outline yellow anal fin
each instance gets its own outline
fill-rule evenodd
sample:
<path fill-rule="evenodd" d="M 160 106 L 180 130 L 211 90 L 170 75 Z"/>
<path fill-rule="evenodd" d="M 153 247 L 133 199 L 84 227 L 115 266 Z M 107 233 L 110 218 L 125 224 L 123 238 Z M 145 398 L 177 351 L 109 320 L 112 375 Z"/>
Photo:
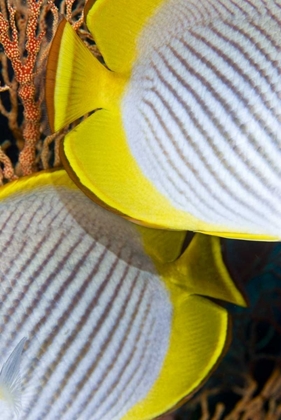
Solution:
<path fill-rule="evenodd" d="M 69 173 L 81 188 L 88 191 L 89 195 L 96 201 L 95 196 L 111 209 L 115 209 L 120 213 L 126 215 L 132 220 L 151 227 L 166 228 L 178 230 L 185 230 L 190 226 L 196 226 L 196 220 L 186 212 L 175 209 L 166 197 L 165 198 L 143 174 L 131 153 L 127 143 L 120 114 L 116 112 L 110 112 L 106 110 L 99 110 L 81 123 L 66 135 L 63 145 L 62 154 L 63 163 Z"/>
<path fill-rule="evenodd" d="M 170 410 L 187 397 L 196 391 L 209 376 L 216 367 L 224 354 L 230 341 L 229 318 L 227 311 L 223 308 L 207 299 L 197 296 L 177 295 L 171 291 L 171 297 L 173 304 L 173 322 L 169 348 L 160 374 L 156 382 L 147 396 L 137 404 L 124 416 L 123 420 L 139 419 L 144 420 L 153 419 Z"/>
<path fill-rule="evenodd" d="M 193 238 L 189 246 L 182 256 L 174 263 L 170 264 L 170 277 L 173 282 L 175 278 L 179 281 L 178 285 L 189 294 L 196 294 L 218 299 L 242 306 L 247 306 L 246 302 L 242 294 L 238 289 L 230 275 L 223 260 L 220 239 L 214 236 L 205 235 L 197 233 Z M 178 273 L 182 273 L 181 277 Z"/>
<path fill-rule="evenodd" d="M 129 72 L 136 57 L 137 53 L 136 47 L 138 38 L 148 19 L 154 15 L 158 8 L 168 0 L 144 0 L 140 1 L 116 0 L 96 0 L 98 1 L 89 0 L 85 8 L 86 23 L 98 46 L 108 67 L 112 70 L 123 74 Z"/>
<path fill-rule="evenodd" d="M 95 109 L 109 106 L 114 107 L 116 103 L 115 97 L 121 85 L 123 89 L 122 81 L 116 76 L 104 67 L 93 55 L 77 35 L 69 23 L 63 20 L 59 26 L 51 46 L 47 64 L 46 83 L 46 101 L 50 126 L 52 131 L 56 131 L 71 123 L 78 118 Z"/>

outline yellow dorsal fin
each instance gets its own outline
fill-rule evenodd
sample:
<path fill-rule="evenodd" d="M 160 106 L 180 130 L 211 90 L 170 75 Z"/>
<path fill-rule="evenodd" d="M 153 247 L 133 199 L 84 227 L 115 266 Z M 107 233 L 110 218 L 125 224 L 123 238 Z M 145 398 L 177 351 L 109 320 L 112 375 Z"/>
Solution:
<path fill-rule="evenodd" d="M 119 99 L 120 94 L 120 90 L 124 89 L 124 80 L 117 75 L 107 70 L 92 54 L 75 32 L 69 23 L 63 20 L 60 24 L 52 43 L 48 58 L 46 78 L 46 101 L 50 126 L 52 131 L 57 131 L 85 114 L 98 108 L 107 108 L 114 109 L 117 104 L 116 95 Z"/>
<path fill-rule="evenodd" d="M 164 3 L 168 0 L 144 0 L 138 1 L 118 0 L 90 0 L 85 7 L 86 23 L 96 42 L 99 49 L 100 50 L 107 65 L 112 70 L 123 74 L 130 71 L 137 54 L 137 40 L 149 18 L 153 16 L 160 5 Z"/>

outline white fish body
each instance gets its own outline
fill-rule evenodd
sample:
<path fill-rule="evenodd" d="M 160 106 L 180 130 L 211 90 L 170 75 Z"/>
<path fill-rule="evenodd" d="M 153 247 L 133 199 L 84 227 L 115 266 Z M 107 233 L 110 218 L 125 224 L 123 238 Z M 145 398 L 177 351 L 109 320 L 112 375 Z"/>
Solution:
<path fill-rule="evenodd" d="M 73 184 L 63 170 L 37 174 L 7 185 L 0 189 L 0 301 L 0 361 L 22 336 L 28 337 L 21 366 L 22 407 L 20 412 L 19 363 L 24 341 L 20 341 L 4 365 L 0 375 L 2 395 L 8 395 L 13 408 L 3 420 L 12 420 L 15 412 L 19 412 L 21 420 L 120 420 L 145 419 L 158 416 L 198 387 L 218 362 L 228 342 L 229 328 L 227 311 L 203 296 L 210 296 L 244 305 L 244 301 L 231 280 L 222 261 L 218 239 L 198 234 L 181 258 L 171 263 L 165 256 L 163 263 L 153 257 L 159 250 L 152 236 L 159 236 L 162 244 L 167 233 L 174 260 L 180 252 L 182 232 L 163 232 L 139 228 L 96 205 Z M 151 247 L 151 252 L 145 252 L 144 245 Z M 183 364 L 188 366 L 183 375 Z M 168 255 L 163 249 L 161 255 Z"/>
<path fill-rule="evenodd" d="M 122 102 L 122 117 L 130 148 L 143 173 L 177 209 L 190 213 L 197 219 L 213 226 L 227 227 L 230 231 L 265 233 L 281 236 L 281 99 L 280 94 L 281 72 L 281 1 L 205 0 L 201 1 L 169 0 L 162 5 L 143 30 L 138 42 L 138 58 L 133 67 L 131 78 Z"/>
<path fill-rule="evenodd" d="M 111 73 L 102 67 L 71 32 L 70 26 L 63 23 L 55 40 L 47 74 L 50 121 L 55 130 L 94 109 L 100 109 L 67 134 L 64 144 L 64 164 L 79 185 L 89 191 L 114 210 L 141 223 L 152 226 L 199 231 L 223 236 L 263 240 L 277 240 L 281 238 L 281 99 L 280 95 L 281 67 L 281 0 L 145 0 L 141 2 L 99 0 L 86 6 L 86 21 Z"/>
<path fill-rule="evenodd" d="M 79 191 L 50 185 L 40 193 L 26 192 L 6 199 L 0 213 L 1 249 L 1 289 L 0 326 L 1 330 L 0 355 L 9 343 L 21 333 L 29 337 L 26 343 L 26 362 L 24 366 L 22 420 L 55 419 L 107 420 L 120 419 L 124 412 L 148 391 L 159 370 L 168 346 L 171 314 L 171 307 L 167 293 L 157 278 L 147 274 L 153 270 L 151 263 L 142 253 L 140 242 L 126 223 L 120 231 L 118 218 L 113 219 L 94 205 Z M 151 354 L 153 342 L 159 342 L 159 352 Z M 160 334 L 165 325 L 167 334 Z M 147 368 L 152 375 L 143 375 Z M 137 384 L 138 394 L 133 394 Z M 127 236 L 132 240 L 126 245 Z"/>

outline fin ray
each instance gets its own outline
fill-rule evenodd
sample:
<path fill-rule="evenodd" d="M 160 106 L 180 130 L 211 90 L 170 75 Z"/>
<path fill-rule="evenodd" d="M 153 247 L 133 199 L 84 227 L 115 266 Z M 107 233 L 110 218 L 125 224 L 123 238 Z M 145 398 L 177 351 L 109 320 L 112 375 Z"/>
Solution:
<path fill-rule="evenodd" d="M 246 302 L 242 294 L 237 288 L 232 279 L 227 269 L 223 260 L 220 241 L 220 237 L 205 235 L 197 233 L 193 238 L 188 248 L 176 263 L 171 265 L 172 273 L 181 271 L 184 277 L 180 279 L 180 286 L 187 289 L 191 293 L 218 299 L 242 306 L 247 306 Z"/>
<path fill-rule="evenodd" d="M 60 24 L 53 40 L 48 59 L 46 78 L 46 99 L 49 121 L 52 131 L 56 131 L 69 124 L 85 114 L 98 108 L 111 105 L 115 102 L 111 97 L 116 89 L 122 88 L 122 82 L 114 83 L 114 75 L 109 72 L 94 56 L 75 32 L 69 23 L 63 20 Z"/>
<path fill-rule="evenodd" d="M 18 417 L 21 409 L 21 387 L 20 368 L 22 352 L 27 338 L 23 338 L 17 345 L 4 364 L 1 370 L 0 375 L 0 383 L 1 393 L 8 404 L 13 407 L 13 410 Z"/>

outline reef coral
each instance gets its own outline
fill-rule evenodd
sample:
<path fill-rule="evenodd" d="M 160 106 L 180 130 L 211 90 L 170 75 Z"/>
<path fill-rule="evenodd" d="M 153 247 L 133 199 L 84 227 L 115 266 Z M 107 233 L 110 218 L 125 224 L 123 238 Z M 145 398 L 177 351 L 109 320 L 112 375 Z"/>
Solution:
<path fill-rule="evenodd" d="M 48 127 L 44 102 L 44 77 L 46 69 L 46 61 L 51 41 L 60 19 L 65 17 L 79 33 L 87 44 L 92 44 L 90 35 L 86 30 L 83 24 L 83 9 L 85 2 L 81 0 L 74 3 L 74 0 L 66 0 L 56 4 L 54 0 L 6 0 L 0 0 L 0 67 L 1 71 L 0 102 L 1 125 L 8 127 L 8 130 L 3 132 L 9 138 L 1 138 L 1 146 L 0 155 L 1 169 L 0 178 L 2 183 L 23 175 L 59 165 L 58 143 L 63 133 L 50 134 Z M 56 143 L 51 153 L 49 147 L 51 143 Z"/>

